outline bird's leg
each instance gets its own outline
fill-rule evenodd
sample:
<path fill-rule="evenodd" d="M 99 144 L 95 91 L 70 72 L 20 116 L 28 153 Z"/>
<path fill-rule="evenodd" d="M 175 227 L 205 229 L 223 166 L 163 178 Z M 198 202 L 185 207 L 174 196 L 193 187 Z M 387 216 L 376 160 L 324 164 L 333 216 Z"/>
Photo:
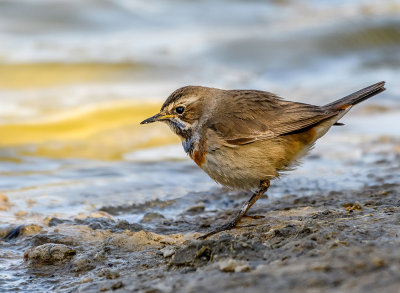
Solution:
<path fill-rule="evenodd" d="M 235 227 L 250 208 L 268 189 L 270 185 L 270 181 L 268 180 L 263 180 L 265 181 L 261 181 L 258 191 L 253 194 L 250 199 L 245 202 L 237 215 L 229 222 L 221 226 L 216 228 L 210 232 L 206 234 L 199 237 L 198 238 L 198 239 L 203 240 L 209 237 L 210 236 L 223 231 L 229 230 Z"/>

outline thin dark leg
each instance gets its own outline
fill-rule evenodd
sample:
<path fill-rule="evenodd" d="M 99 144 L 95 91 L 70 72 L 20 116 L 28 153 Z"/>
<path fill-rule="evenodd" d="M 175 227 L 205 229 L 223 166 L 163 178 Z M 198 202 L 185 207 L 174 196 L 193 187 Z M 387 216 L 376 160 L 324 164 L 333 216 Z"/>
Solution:
<path fill-rule="evenodd" d="M 260 186 L 258 191 L 252 195 L 250 199 L 244 203 L 238 214 L 237 214 L 233 220 L 221 226 L 216 228 L 210 232 L 206 234 L 199 237 L 198 238 L 198 239 L 203 240 L 209 237 L 210 236 L 223 231 L 229 230 L 233 228 L 238 224 L 241 219 L 255 202 L 266 192 L 270 185 L 270 181 L 269 180 L 265 180 L 260 183 Z"/>

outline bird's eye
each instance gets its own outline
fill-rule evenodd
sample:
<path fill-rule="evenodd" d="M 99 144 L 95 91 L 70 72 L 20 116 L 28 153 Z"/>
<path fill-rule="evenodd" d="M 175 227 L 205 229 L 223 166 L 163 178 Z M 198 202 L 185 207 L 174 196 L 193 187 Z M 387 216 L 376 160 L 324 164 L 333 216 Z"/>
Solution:
<path fill-rule="evenodd" d="M 177 114 L 182 114 L 184 111 L 184 107 L 182 106 L 180 106 L 175 109 L 175 110 Z"/>

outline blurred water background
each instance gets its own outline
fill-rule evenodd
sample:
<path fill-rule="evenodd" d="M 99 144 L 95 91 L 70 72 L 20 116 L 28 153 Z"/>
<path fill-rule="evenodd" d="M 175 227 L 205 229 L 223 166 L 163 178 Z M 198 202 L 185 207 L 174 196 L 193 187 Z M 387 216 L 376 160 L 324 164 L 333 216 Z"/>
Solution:
<path fill-rule="evenodd" d="M 368 160 L 360 146 L 363 142 L 399 136 L 400 132 L 400 1 L 390 0 L 380 1 L 262 0 L 204 0 L 200 1 L 176 0 L 85 0 L 0 0 L 0 191 L 4 196 L 0 224 L 24 223 L 52 216 L 68 216 L 92 212 L 102 206 L 130 204 L 156 199 L 182 196 L 191 191 L 209 190 L 217 185 L 188 160 L 175 137 L 165 125 L 139 126 L 139 122 L 157 112 L 163 100 L 176 88 L 190 84 L 227 88 L 247 88 L 271 91 L 289 99 L 310 103 L 324 104 L 370 84 L 383 80 L 387 82 L 387 91 L 358 107 L 343 121 L 348 125 L 333 130 L 317 147 L 314 154 L 321 159 L 308 162 L 293 175 L 316 187 L 324 180 L 334 189 L 338 181 L 356 188 L 357 179 L 352 173 L 362 174 L 363 166 L 343 171 L 343 160 Z M 358 184 L 365 184 L 365 177 L 360 177 Z"/>

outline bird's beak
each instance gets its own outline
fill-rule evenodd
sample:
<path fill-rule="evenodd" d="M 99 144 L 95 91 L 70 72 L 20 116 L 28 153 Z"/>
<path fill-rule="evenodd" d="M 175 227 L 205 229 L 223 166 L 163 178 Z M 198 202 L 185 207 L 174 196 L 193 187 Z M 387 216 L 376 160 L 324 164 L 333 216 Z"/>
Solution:
<path fill-rule="evenodd" d="M 160 113 L 159 113 L 155 115 L 147 119 L 146 119 L 139 124 L 146 124 L 155 122 L 169 119 L 175 117 L 174 115 L 164 115 Z"/>

